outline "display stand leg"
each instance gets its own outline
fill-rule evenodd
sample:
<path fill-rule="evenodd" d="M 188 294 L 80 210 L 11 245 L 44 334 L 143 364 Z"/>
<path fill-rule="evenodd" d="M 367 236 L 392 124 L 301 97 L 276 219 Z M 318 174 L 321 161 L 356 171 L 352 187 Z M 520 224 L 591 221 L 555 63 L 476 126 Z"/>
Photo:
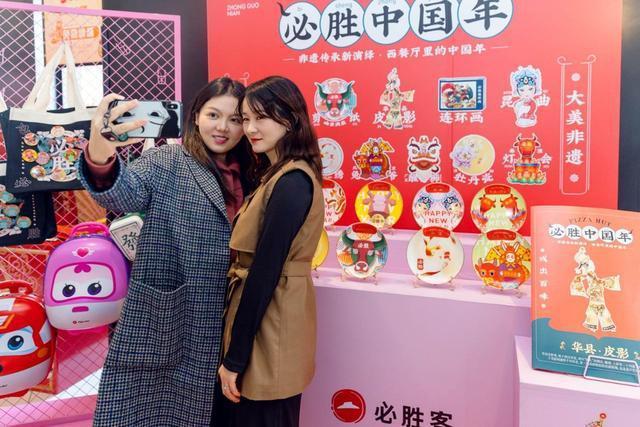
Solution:
<path fill-rule="evenodd" d="M 583 377 L 588 379 L 640 387 L 640 368 L 637 362 L 632 360 L 626 360 L 610 357 L 589 355 L 586 362 L 583 373 Z M 614 374 L 618 373 L 617 379 L 603 376 L 608 370 Z M 590 374 L 590 368 L 594 371 Z"/>
<path fill-rule="evenodd" d="M 448 283 L 448 287 L 450 291 L 455 291 L 456 289 L 456 287 L 453 281 L 454 280 L 450 280 Z"/>

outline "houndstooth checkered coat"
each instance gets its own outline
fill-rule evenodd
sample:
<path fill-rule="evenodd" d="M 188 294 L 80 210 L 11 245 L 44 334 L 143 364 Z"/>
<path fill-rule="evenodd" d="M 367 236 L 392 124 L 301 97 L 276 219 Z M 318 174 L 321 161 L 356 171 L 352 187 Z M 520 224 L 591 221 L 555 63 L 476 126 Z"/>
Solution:
<path fill-rule="evenodd" d="M 211 421 L 223 323 L 222 319 L 229 262 L 230 227 L 221 190 L 211 173 L 178 145 L 170 145 L 147 151 L 127 168 L 120 160 L 118 177 L 113 186 L 106 191 L 96 192 L 86 180 L 85 157 L 81 157 L 81 181 L 97 202 L 106 208 L 118 212 L 146 211 L 146 216 L 131 274 L 130 286 L 121 316 L 111 341 L 102 376 L 93 426 L 135 427 L 208 426 Z"/>

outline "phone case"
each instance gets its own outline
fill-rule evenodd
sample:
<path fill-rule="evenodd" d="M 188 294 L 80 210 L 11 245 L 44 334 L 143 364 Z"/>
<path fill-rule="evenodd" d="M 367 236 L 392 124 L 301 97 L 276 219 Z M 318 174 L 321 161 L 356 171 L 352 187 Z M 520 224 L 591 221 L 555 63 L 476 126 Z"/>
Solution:
<path fill-rule="evenodd" d="M 136 108 L 126 112 L 120 117 L 114 120 L 114 124 L 120 124 L 138 120 L 146 120 L 147 124 L 140 128 L 127 132 L 128 136 L 134 138 L 179 138 L 182 134 L 182 105 L 179 101 L 163 100 L 141 100 Z M 113 101 L 109 108 L 112 109 L 120 103 L 128 102 L 125 100 Z"/>
<path fill-rule="evenodd" d="M 142 216 L 136 213 L 132 213 L 113 221 L 109 228 L 109 232 L 113 240 L 125 256 L 131 261 L 135 259 L 137 244 L 143 225 L 143 221 Z"/>

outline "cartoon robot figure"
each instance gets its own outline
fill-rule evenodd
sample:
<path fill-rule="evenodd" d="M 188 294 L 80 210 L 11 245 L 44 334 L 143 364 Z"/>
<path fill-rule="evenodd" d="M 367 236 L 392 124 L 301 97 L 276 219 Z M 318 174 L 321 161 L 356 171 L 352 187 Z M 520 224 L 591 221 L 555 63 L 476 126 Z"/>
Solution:
<path fill-rule="evenodd" d="M 45 270 L 44 297 L 46 310 L 51 323 L 55 327 L 62 330 L 72 330 L 91 329 L 117 321 L 128 289 L 128 276 L 129 266 L 123 254 L 108 236 L 108 229 L 104 225 L 97 223 L 84 223 L 72 228 L 69 240 L 54 249 L 50 256 Z M 79 235 L 83 232 L 89 232 L 94 234 Z"/>
<path fill-rule="evenodd" d="M 387 77 L 388 82 L 387 83 L 384 91 L 380 98 L 380 104 L 387 107 L 388 109 L 382 123 L 385 128 L 390 129 L 403 129 L 402 102 L 413 102 L 415 90 L 405 91 L 400 91 L 400 80 L 396 68 L 393 68 Z"/>
<path fill-rule="evenodd" d="M 575 255 L 574 260 L 577 264 L 574 278 L 571 283 L 570 288 L 570 294 L 573 296 L 579 296 L 588 299 L 588 303 L 583 324 L 585 328 L 595 333 L 599 326 L 603 332 L 616 332 L 616 327 L 605 301 L 605 290 L 614 291 L 621 291 L 620 276 L 618 275 L 600 278 L 596 274 L 596 265 L 587 253 L 585 246 L 581 246 Z"/>
<path fill-rule="evenodd" d="M 28 390 L 45 380 L 51 368 L 54 349 L 54 333 L 47 319 L 44 307 L 41 303 L 32 293 L 31 287 L 28 283 L 20 281 L 0 282 L 0 291 L 5 291 L 0 297 L 0 397 L 24 395 Z"/>

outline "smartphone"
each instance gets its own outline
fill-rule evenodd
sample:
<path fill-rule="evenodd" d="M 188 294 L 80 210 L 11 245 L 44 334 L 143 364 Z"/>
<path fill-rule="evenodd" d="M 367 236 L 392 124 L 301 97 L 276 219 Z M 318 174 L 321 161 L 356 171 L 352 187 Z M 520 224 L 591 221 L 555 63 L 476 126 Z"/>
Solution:
<path fill-rule="evenodd" d="M 147 123 L 142 127 L 126 133 L 131 138 L 178 138 L 182 136 L 183 120 L 182 102 L 172 100 L 140 100 L 135 108 L 126 112 L 114 121 L 114 124 L 120 124 L 140 120 L 146 120 Z M 109 106 L 110 110 L 122 103 L 126 103 L 128 100 L 115 100 Z"/>

